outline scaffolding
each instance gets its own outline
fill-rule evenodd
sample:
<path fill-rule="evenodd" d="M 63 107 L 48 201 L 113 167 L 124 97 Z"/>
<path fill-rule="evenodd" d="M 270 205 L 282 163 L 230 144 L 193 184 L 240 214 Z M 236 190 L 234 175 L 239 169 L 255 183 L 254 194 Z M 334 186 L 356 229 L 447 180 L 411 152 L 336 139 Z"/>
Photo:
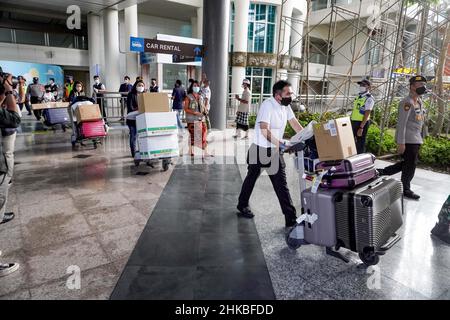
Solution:
<path fill-rule="evenodd" d="M 353 0 L 352 10 L 343 5 L 338 5 L 344 1 L 329 0 L 326 13 L 320 21 L 311 24 L 312 1 L 308 0 L 306 17 L 301 21 L 304 26 L 304 32 L 300 34 L 294 27 L 294 19 L 282 15 L 279 21 L 279 36 L 277 57 L 288 55 L 290 50 L 301 41 L 303 45 L 301 61 L 303 67 L 298 78 L 301 99 L 309 109 L 313 105 L 312 111 L 324 114 L 329 110 L 347 114 L 352 108 L 354 97 L 355 77 L 362 74 L 372 81 L 372 94 L 375 100 L 375 107 L 383 110 L 380 126 L 382 137 L 389 118 L 393 101 L 407 95 L 409 91 L 409 78 L 416 74 L 423 74 L 433 82 L 446 28 L 450 22 L 446 3 L 441 1 L 435 2 L 427 0 L 375 0 L 371 2 L 359 0 Z M 446 106 L 444 114 L 447 125 L 444 129 L 448 133 L 449 128 L 448 93 L 441 95 L 431 94 L 426 105 L 431 113 L 439 113 L 435 108 L 437 100 L 443 100 Z M 320 88 L 311 85 L 311 61 L 312 53 L 323 58 L 322 71 L 320 75 Z M 289 50 L 280 50 L 280 44 L 290 40 L 283 38 L 285 28 L 290 28 L 292 33 L 298 33 L 300 40 L 289 45 Z M 326 45 L 317 45 L 317 35 L 322 35 L 321 39 Z M 324 34 L 322 25 L 328 27 L 326 36 Z M 338 58 L 341 62 L 339 66 L 333 64 Z M 282 12 L 287 0 L 283 0 L 281 7 Z M 276 76 L 280 78 L 284 77 L 277 70 Z M 314 104 L 309 103 L 314 96 Z M 317 73 L 314 82 L 318 82 Z M 416 70 L 418 64 L 421 70 Z"/>

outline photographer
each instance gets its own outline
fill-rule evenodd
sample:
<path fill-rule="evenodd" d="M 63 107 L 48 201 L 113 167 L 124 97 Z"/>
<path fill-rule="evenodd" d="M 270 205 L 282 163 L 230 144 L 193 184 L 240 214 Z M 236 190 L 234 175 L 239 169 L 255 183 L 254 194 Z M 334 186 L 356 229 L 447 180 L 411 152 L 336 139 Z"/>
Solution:
<path fill-rule="evenodd" d="M 17 79 L 13 78 L 12 75 L 3 73 L 0 67 L 0 127 L 2 130 L 8 128 L 17 128 L 21 122 L 16 104 L 16 100 L 13 94 L 14 87 L 17 86 Z M 13 151 L 14 141 L 7 141 L 6 145 L 3 137 L 0 146 L 0 153 L 5 156 L 0 157 L 0 225 L 10 221 L 14 218 L 14 213 L 5 213 L 8 191 L 11 184 L 13 160 L 7 158 L 4 152 L 3 148 L 12 149 Z M 19 263 L 0 263 L 0 278 L 15 271 L 19 268 Z"/>

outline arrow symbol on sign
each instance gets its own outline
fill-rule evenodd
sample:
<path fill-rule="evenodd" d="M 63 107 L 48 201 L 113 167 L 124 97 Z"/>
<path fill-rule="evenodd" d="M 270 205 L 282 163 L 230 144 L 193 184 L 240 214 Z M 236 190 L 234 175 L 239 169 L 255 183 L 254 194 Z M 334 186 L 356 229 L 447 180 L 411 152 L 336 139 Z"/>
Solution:
<path fill-rule="evenodd" d="M 196 56 L 200 55 L 201 51 L 202 50 L 198 47 L 197 46 L 194 50 L 194 52 Z"/>

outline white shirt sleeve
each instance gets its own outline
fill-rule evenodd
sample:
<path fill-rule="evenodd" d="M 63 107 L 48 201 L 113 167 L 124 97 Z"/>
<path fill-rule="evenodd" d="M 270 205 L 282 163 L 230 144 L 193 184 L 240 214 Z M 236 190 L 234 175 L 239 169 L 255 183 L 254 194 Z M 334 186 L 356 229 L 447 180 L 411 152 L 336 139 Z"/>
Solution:
<path fill-rule="evenodd" d="M 368 97 L 365 102 L 364 109 L 365 107 L 365 111 L 371 111 L 373 109 L 374 105 L 374 101 L 373 97 Z"/>
<path fill-rule="evenodd" d="M 286 112 L 287 110 L 287 119 L 288 121 L 296 117 L 295 116 L 295 115 L 290 105 L 285 108 L 287 108 Z"/>
<path fill-rule="evenodd" d="M 268 123 L 270 127 L 271 109 L 271 107 L 269 103 L 263 103 L 258 111 L 257 120 L 258 123 L 263 122 Z"/>

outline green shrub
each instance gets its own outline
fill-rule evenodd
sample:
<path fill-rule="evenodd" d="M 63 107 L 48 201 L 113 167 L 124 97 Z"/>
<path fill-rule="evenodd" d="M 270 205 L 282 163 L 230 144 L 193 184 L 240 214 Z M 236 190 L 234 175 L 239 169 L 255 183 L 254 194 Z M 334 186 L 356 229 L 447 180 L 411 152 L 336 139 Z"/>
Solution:
<path fill-rule="evenodd" d="M 385 127 L 392 128 L 396 126 L 398 119 L 398 113 L 399 99 L 394 99 L 390 106 L 390 115 L 388 121 L 389 122 L 385 124 Z M 381 123 L 382 117 L 384 113 L 384 107 L 381 103 L 376 105 L 375 105 L 372 117 L 373 122 L 377 125 L 381 127 Z"/>
<path fill-rule="evenodd" d="M 428 137 L 424 139 L 424 142 L 420 149 L 419 154 L 419 159 L 421 163 L 435 167 L 444 168 L 448 170 L 450 163 L 450 140 L 446 138 Z"/>
<path fill-rule="evenodd" d="M 252 115 L 249 115 L 248 119 L 249 123 L 249 127 L 252 128 L 256 127 L 255 126 L 256 120 L 256 115 L 254 114 L 250 114 Z"/>
<path fill-rule="evenodd" d="M 380 144 L 381 136 L 381 130 L 375 125 L 371 125 L 368 130 L 366 138 L 366 150 L 377 155 Z M 383 141 L 380 151 L 382 155 L 387 153 L 394 152 L 396 148 L 396 144 L 393 135 L 386 130 L 385 129 L 383 136 Z"/>

